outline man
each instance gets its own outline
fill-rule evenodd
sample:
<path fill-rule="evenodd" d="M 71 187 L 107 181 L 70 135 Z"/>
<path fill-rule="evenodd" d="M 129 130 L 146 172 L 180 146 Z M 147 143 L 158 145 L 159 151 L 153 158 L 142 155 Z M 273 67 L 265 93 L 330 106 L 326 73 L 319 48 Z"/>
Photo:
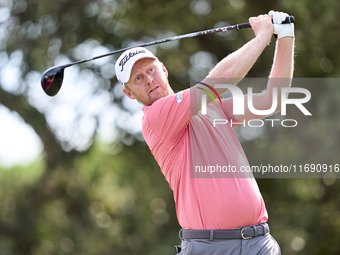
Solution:
<path fill-rule="evenodd" d="M 264 202 L 254 178 L 191 178 L 190 173 L 190 165 L 216 165 L 249 166 L 247 158 L 236 136 L 229 125 L 214 127 L 211 121 L 211 114 L 235 122 L 242 122 L 259 117 L 246 108 L 244 115 L 233 115 L 232 100 L 223 100 L 221 105 L 210 103 L 213 99 L 207 99 L 208 107 L 206 116 L 199 111 L 202 95 L 206 93 L 201 88 L 214 90 L 213 78 L 224 78 L 230 81 L 239 80 L 245 76 L 270 41 L 273 33 L 278 36 L 273 64 L 265 92 L 253 95 L 253 106 L 260 111 L 271 108 L 273 88 L 290 87 L 290 79 L 284 79 L 277 83 L 274 78 L 291 78 L 293 73 L 294 29 L 293 24 L 280 24 L 288 14 L 270 11 L 268 15 L 262 15 L 248 19 L 256 36 L 241 48 L 220 61 L 202 82 L 191 88 L 175 94 L 169 85 L 167 69 L 152 53 L 143 48 L 134 48 L 123 53 L 117 61 L 115 66 L 117 79 L 124 85 L 123 91 L 129 98 L 138 100 L 143 106 L 143 135 L 151 151 L 159 165 L 174 194 L 177 215 L 179 223 L 182 227 L 182 250 L 179 254 L 280 254 L 280 248 L 269 232 L 267 221 L 268 217 Z M 220 95 L 226 90 L 216 89 Z M 280 111 L 280 103 L 276 110 Z"/>

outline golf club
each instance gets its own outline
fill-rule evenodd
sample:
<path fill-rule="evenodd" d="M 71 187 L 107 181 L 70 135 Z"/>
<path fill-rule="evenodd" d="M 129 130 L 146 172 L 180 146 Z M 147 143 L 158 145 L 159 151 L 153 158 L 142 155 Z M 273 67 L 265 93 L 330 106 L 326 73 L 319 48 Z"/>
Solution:
<path fill-rule="evenodd" d="M 203 35 L 233 30 L 237 30 L 251 27 L 250 23 L 244 23 L 240 24 L 212 29 L 191 33 L 172 37 L 146 43 L 129 47 L 111 52 L 106 54 L 101 55 L 88 59 L 82 60 L 68 64 L 53 67 L 45 71 L 42 75 L 41 80 L 41 84 L 44 91 L 47 95 L 51 96 L 55 96 L 59 91 L 62 85 L 64 74 L 64 69 L 71 66 L 87 62 L 115 54 L 120 53 L 132 48 L 137 47 L 144 47 L 158 44 L 177 40 L 187 38 Z M 289 16 L 281 23 L 294 23 L 295 20 L 293 16 Z"/>

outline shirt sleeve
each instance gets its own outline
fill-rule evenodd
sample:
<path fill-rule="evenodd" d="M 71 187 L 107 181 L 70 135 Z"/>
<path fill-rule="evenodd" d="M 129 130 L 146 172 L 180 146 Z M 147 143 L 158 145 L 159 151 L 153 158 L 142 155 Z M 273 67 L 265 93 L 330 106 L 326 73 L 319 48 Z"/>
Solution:
<path fill-rule="evenodd" d="M 234 114 L 233 113 L 233 98 L 228 98 L 226 99 L 222 99 L 222 109 L 230 122 L 232 122 L 232 127 L 237 127 L 235 126 L 243 125 L 244 123 L 239 121 L 236 119 Z"/>
<path fill-rule="evenodd" d="M 190 90 L 189 89 L 177 93 L 160 99 L 153 103 L 149 108 L 147 113 L 144 117 L 144 121 L 146 126 L 148 126 L 148 132 L 152 132 L 154 138 L 156 137 L 164 143 L 170 146 L 177 140 L 188 126 L 190 119 Z"/>

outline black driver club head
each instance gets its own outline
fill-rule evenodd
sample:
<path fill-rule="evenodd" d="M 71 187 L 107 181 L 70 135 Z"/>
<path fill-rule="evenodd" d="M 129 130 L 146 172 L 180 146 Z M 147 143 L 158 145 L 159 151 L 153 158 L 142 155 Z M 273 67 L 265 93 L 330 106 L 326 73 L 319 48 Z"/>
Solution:
<path fill-rule="evenodd" d="M 41 84 L 44 91 L 47 95 L 51 96 L 55 96 L 61 88 L 63 80 L 65 66 L 57 66 L 51 68 L 44 72 L 41 78 Z"/>

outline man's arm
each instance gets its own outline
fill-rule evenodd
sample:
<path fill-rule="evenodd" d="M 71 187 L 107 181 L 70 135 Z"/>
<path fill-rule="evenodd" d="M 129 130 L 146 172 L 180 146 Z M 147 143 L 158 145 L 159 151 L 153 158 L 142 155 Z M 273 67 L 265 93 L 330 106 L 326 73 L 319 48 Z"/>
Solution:
<path fill-rule="evenodd" d="M 293 75 L 294 63 L 294 37 L 289 36 L 283 37 L 277 40 L 273 63 L 273 65 L 269 77 L 267 88 L 264 92 L 255 94 L 253 94 L 253 105 L 255 109 L 260 110 L 267 110 L 271 108 L 273 101 L 273 88 L 277 88 L 277 107 L 274 112 L 281 110 L 281 88 L 286 87 L 290 87 Z M 246 95 L 244 100 L 245 104 L 245 115 L 236 115 L 235 118 L 240 121 L 246 120 L 246 122 L 252 119 L 257 119 L 265 116 L 254 115 L 248 108 L 248 95 Z"/>
<path fill-rule="evenodd" d="M 206 78 L 206 79 L 213 78 L 222 78 L 235 79 L 240 80 L 247 74 L 270 41 L 272 34 L 273 28 L 269 16 L 260 19 L 258 18 L 249 18 L 250 23 L 254 26 L 255 31 L 262 29 L 256 37 L 251 40 L 238 50 L 229 55 L 219 62 Z"/>
<path fill-rule="evenodd" d="M 266 15 L 259 15 L 261 16 L 249 18 L 249 21 L 255 33 L 256 37 L 244 45 L 239 49 L 226 57 L 222 60 L 214 67 L 206 78 L 202 82 L 212 86 L 216 85 L 209 83 L 212 78 L 220 78 L 227 79 L 223 82 L 230 84 L 236 85 L 249 71 L 270 41 L 273 31 L 273 27 L 270 16 Z M 197 87 L 205 87 L 199 84 L 191 88 L 191 92 L 197 97 L 192 96 L 192 100 L 196 99 L 196 105 L 193 101 L 191 112 L 193 116 L 199 111 L 201 103 L 201 96 L 206 93 L 201 90 L 197 89 Z M 220 95 L 227 91 L 226 89 L 216 89 L 219 95 Z M 211 97 L 207 97 L 207 104 L 212 101 Z M 193 109 L 193 106 L 197 106 L 197 109 Z"/>

